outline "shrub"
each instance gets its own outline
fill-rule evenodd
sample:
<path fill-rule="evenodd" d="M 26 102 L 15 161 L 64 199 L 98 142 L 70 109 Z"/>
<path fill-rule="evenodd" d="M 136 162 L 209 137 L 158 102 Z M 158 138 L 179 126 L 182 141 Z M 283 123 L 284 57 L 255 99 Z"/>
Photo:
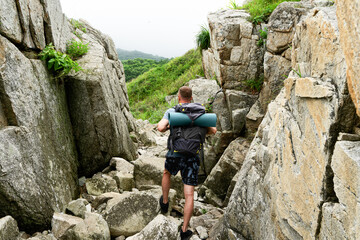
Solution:
<path fill-rule="evenodd" d="M 264 78 L 263 76 L 257 79 L 250 79 L 245 81 L 245 86 L 251 90 L 253 92 L 260 92 L 261 89 L 263 84 Z"/>
<path fill-rule="evenodd" d="M 48 70 L 52 71 L 58 77 L 64 76 L 68 74 L 72 70 L 76 71 L 77 72 L 83 69 L 78 65 L 78 63 L 77 62 L 72 60 L 67 54 L 56 51 L 52 43 L 51 43 L 45 47 L 43 51 L 39 54 L 41 60 L 45 61 L 47 66 Z"/>
<path fill-rule="evenodd" d="M 85 44 L 81 41 L 71 40 L 67 45 L 66 53 L 72 58 L 75 59 L 80 57 L 87 53 L 89 48 L 88 49 L 88 44 Z"/>
<path fill-rule="evenodd" d="M 257 43 L 257 44 L 260 48 L 260 46 L 265 46 L 266 44 L 266 42 L 268 31 L 266 27 L 262 30 L 262 29 L 259 30 L 260 38 Z"/>
<path fill-rule="evenodd" d="M 199 32 L 196 36 L 196 41 L 198 49 L 199 47 L 202 51 L 204 49 L 208 49 L 210 46 L 210 33 L 208 28 L 204 26 L 201 26 L 201 30 Z"/>
<path fill-rule="evenodd" d="M 279 4 L 286 1 L 291 2 L 289 1 L 297 2 L 301 0 L 251 0 L 238 9 L 243 9 L 247 10 L 250 14 L 251 16 L 249 20 L 253 22 L 255 24 L 259 24 L 263 22 L 267 22 L 269 17 L 271 14 Z"/>

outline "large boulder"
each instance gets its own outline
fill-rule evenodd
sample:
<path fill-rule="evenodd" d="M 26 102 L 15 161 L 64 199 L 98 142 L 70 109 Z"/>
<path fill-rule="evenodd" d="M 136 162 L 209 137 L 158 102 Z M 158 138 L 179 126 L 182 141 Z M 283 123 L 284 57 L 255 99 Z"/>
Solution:
<path fill-rule="evenodd" d="M 149 224 L 138 233 L 126 239 L 131 240 L 139 240 L 156 239 L 173 240 L 177 240 L 178 238 L 179 233 L 178 228 L 178 224 L 170 219 L 169 217 L 166 217 L 162 215 L 158 215 L 157 217 L 152 220 Z"/>
<path fill-rule="evenodd" d="M 211 80 L 200 78 L 198 79 L 194 79 L 189 81 L 188 84 L 191 89 L 192 89 L 193 101 L 197 103 L 206 104 L 211 102 L 214 98 L 216 94 L 220 89 L 216 80 Z"/>
<path fill-rule="evenodd" d="M 66 91 L 76 144 L 79 151 L 79 170 L 80 174 L 88 176 L 106 167 L 113 156 L 118 156 L 133 161 L 136 157 L 136 148 L 130 137 L 130 132 L 134 126 L 132 119 L 128 119 L 129 106 L 123 66 L 118 59 L 113 60 L 113 43 L 107 37 L 84 22 L 81 23 L 87 28 L 87 33 L 81 33 L 83 42 L 89 45 L 89 50 L 87 54 L 77 61 L 85 71 L 81 73 L 71 76 L 66 79 Z"/>
<path fill-rule="evenodd" d="M 358 116 L 360 116 L 360 60 L 358 57 L 358 51 L 360 48 L 359 33 L 360 35 L 360 21 L 359 17 L 360 11 L 359 1 L 357 0 L 354 1 L 350 0 L 336 0 L 337 9 L 336 14 L 339 22 L 340 38 L 341 45 L 345 55 L 345 59 L 348 67 L 347 76 L 349 91 L 351 95 L 357 111 Z"/>
<path fill-rule="evenodd" d="M 102 216 L 103 215 L 109 226 L 112 237 L 117 237 L 122 235 L 126 236 L 130 236 L 135 234 L 139 232 L 157 215 L 159 210 L 158 205 L 159 198 L 154 197 L 153 195 L 148 192 L 126 192 L 122 194 L 112 194 L 113 198 L 112 198 L 107 201 L 105 209 L 101 211 Z"/>
<path fill-rule="evenodd" d="M 360 221 L 359 213 L 360 205 L 359 201 L 360 167 L 360 141 L 356 141 L 352 142 L 348 141 L 338 141 L 335 146 L 334 154 L 332 158 L 331 166 L 334 172 L 334 189 L 339 202 L 333 203 L 325 203 L 322 207 L 323 215 L 320 232 L 320 239 L 340 238 L 347 239 L 356 239 L 360 233 L 359 221 Z"/>
<path fill-rule="evenodd" d="M 69 118 L 64 86 L 57 83 L 49 74 L 45 65 L 39 60 L 31 60 L 24 56 L 9 40 L 0 36 L 0 99 L 3 109 L 3 115 L 6 119 L 6 124 L 0 127 L 0 175 L 0 216 L 11 214 L 17 220 L 21 229 L 36 231 L 49 225 L 54 211 L 62 211 L 66 204 L 74 198 L 77 191 L 77 154 L 73 137 L 71 122 Z"/>
<path fill-rule="evenodd" d="M 18 238 L 20 234 L 16 220 L 14 219 L 10 216 L 7 216 L 0 219 L 0 239 L 3 240 L 13 240 Z"/>
<path fill-rule="evenodd" d="M 241 168 L 250 144 L 246 139 L 242 138 L 237 138 L 236 140 L 232 141 L 219 160 L 206 179 L 201 188 L 204 194 L 208 188 L 214 193 L 221 199 L 224 200 L 226 196 L 229 187 L 232 179 L 235 175 Z"/>
<path fill-rule="evenodd" d="M 16 42 L 16 43 L 20 43 L 22 39 L 22 31 L 19 16 L 17 9 L 16 3 L 15 1 L 7 0 L 1 0 L 0 3 L 1 7 L 0 12 L 0 34 L 4 36 L 10 40 Z"/>
<path fill-rule="evenodd" d="M 208 15 L 208 20 L 210 29 L 211 43 L 211 47 L 207 50 L 203 50 L 203 63 L 205 75 L 208 79 L 216 78 L 222 88 L 227 89 L 246 88 L 246 80 L 252 80 L 259 79 L 263 73 L 263 61 L 264 49 L 256 45 L 259 39 L 258 32 L 261 29 L 247 20 L 250 15 L 242 10 L 221 10 Z"/>
<path fill-rule="evenodd" d="M 100 214 L 87 212 L 84 219 L 68 215 L 61 213 L 55 213 L 53 217 L 52 224 L 52 231 L 54 235 L 57 239 L 87 240 L 97 239 L 100 240 L 111 240 L 108 224 Z"/>
<path fill-rule="evenodd" d="M 335 202 L 339 201 L 332 182 L 333 174 L 331 163 L 331 158 L 338 131 L 351 132 L 356 123 L 355 110 L 347 91 L 346 74 L 346 65 L 339 41 L 339 35 L 335 13 L 335 7 L 314 9 L 308 16 L 296 26 L 296 31 L 293 42 L 292 63 L 293 68 L 299 66 L 302 77 L 288 78 L 285 82 L 285 87 L 273 102 L 268 106 L 268 110 L 250 147 L 238 176 L 237 182 L 229 202 L 224 218 L 226 227 L 222 234 L 226 233 L 230 229 L 245 238 L 258 239 L 317 239 L 321 229 L 321 221 L 324 216 L 321 206 L 326 202 Z"/>

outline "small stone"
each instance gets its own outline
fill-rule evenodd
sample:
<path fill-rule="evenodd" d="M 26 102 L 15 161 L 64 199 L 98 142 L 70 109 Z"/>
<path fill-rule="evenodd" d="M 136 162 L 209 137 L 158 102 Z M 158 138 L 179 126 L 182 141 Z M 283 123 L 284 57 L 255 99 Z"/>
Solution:
<path fill-rule="evenodd" d="M 85 212 L 87 211 L 86 206 L 87 205 L 89 205 L 88 201 L 85 199 L 76 199 L 78 200 L 71 201 L 66 208 L 66 213 L 70 213 L 72 215 L 83 218 L 85 217 Z"/>
<path fill-rule="evenodd" d="M 196 229 L 196 230 L 199 235 L 200 239 L 206 239 L 208 238 L 208 234 L 206 228 L 202 227 L 203 226 L 198 226 Z"/>
<path fill-rule="evenodd" d="M 356 134 L 343 133 L 339 133 L 338 140 L 339 141 L 360 141 L 360 135 Z"/>

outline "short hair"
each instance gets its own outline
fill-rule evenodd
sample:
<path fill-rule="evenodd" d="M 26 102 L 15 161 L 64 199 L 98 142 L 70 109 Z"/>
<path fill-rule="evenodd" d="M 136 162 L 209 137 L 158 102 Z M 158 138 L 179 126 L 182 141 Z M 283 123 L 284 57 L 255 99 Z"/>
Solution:
<path fill-rule="evenodd" d="M 179 93 L 182 99 L 187 100 L 191 100 L 192 96 L 192 90 L 191 88 L 187 86 L 184 86 L 179 89 Z"/>

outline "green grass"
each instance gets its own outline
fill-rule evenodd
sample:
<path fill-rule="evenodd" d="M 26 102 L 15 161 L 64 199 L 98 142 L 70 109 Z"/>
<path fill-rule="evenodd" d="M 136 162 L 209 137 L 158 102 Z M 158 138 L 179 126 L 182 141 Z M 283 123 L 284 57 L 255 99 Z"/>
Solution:
<path fill-rule="evenodd" d="M 238 6 L 235 2 L 236 1 L 232 0 L 230 2 L 230 8 L 233 9 L 243 9 L 247 10 L 250 14 L 251 16 L 249 20 L 253 22 L 255 24 L 259 24 L 263 22 L 267 22 L 269 17 L 271 14 L 279 4 L 286 1 L 289 2 L 297 2 L 301 0 L 252 0 L 242 6 Z"/>
<path fill-rule="evenodd" d="M 205 50 L 208 49 L 210 46 L 210 34 L 209 29 L 205 26 L 201 26 L 201 30 L 199 32 L 196 36 L 196 41 L 197 47 L 203 50 L 204 48 Z"/>
<path fill-rule="evenodd" d="M 131 111 L 135 118 L 147 119 L 152 123 L 157 123 L 162 117 L 167 108 L 171 107 L 165 100 L 165 96 L 176 94 L 179 88 L 192 79 L 195 79 L 197 75 L 204 76 L 202 65 L 200 50 L 190 50 L 184 55 L 171 60 L 171 61 L 164 65 L 154 68 L 128 83 L 127 84 L 130 106 Z"/>

